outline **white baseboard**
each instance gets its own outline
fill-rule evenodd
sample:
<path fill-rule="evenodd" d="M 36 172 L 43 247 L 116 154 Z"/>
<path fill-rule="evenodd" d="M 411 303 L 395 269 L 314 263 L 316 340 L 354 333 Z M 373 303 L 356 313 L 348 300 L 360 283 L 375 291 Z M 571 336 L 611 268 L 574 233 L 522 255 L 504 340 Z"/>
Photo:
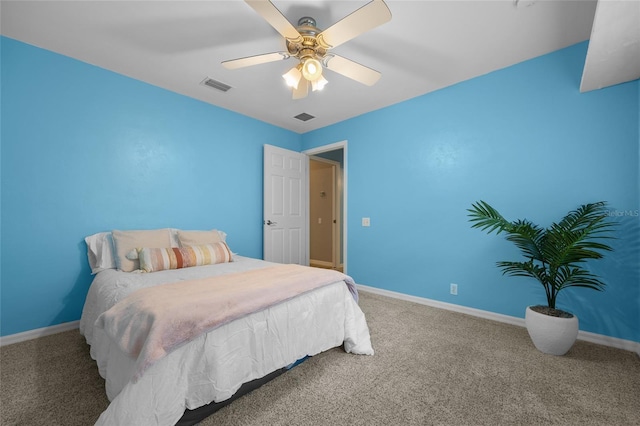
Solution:
<path fill-rule="evenodd" d="M 79 321 L 68 322 L 60 324 L 19 333 L 0 337 L 0 347 L 45 336 L 79 328 Z"/>
<path fill-rule="evenodd" d="M 358 284 L 357 287 L 359 291 L 363 291 L 434 307 L 466 314 L 473 316 L 518 326 L 525 327 L 525 319 L 444 302 L 435 300 L 401 293 Z M 65 323 L 0 337 L 0 347 L 45 336 L 79 328 L 79 320 Z M 635 352 L 640 356 L 640 342 L 636 342 L 632 341 L 584 331 L 580 330 L 578 334 L 578 339 L 602 345 Z"/>
<path fill-rule="evenodd" d="M 363 291 L 434 307 L 466 314 L 482 318 L 518 326 L 525 327 L 525 319 L 468 307 L 401 293 L 359 284 L 357 284 L 358 291 Z M 634 352 L 640 356 L 640 342 L 637 342 L 579 330 L 578 339 L 602 345 Z"/>

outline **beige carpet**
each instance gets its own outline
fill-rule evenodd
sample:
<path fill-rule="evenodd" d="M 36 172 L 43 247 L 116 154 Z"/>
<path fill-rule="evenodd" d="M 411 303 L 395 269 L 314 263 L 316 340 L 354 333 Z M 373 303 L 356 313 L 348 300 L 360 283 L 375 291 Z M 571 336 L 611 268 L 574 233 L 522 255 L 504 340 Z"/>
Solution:
<path fill-rule="evenodd" d="M 578 341 L 566 356 L 556 357 L 540 353 L 531 344 L 525 329 L 372 294 L 361 292 L 361 305 L 367 317 L 376 354 L 371 357 L 346 354 L 339 348 L 314 357 L 203 421 L 202 426 L 229 425 L 532 425 L 640 425 L 640 361 L 634 353 Z M 1 390 L 0 425 L 91 425 L 108 404 L 95 364 L 89 357 L 87 345 L 76 330 L 0 348 Z"/>

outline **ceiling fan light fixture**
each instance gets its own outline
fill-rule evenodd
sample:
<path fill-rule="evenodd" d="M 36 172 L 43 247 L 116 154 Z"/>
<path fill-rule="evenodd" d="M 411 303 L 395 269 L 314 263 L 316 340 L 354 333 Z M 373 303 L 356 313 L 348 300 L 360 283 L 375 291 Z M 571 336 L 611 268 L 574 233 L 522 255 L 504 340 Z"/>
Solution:
<path fill-rule="evenodd" d="M 311 82 L 312 87 L 312 91 L 319 91 L 323 89 L 324 87 L 328 82 L 322 75 L 316 80 Z"/>
<path fill-rule="evenodd" d="M 256 0 L 245 0 L 245 2 L 267 21 L 284 38 L 287 51 L 269 53 L 226 61 L 221 64 L 228 69 L 234 69 L 292 58 L 299 60 L 298 65 L 282 75 L 287 85 L 293 89 L 293 99 L 301 99 L 307 96 L 310 85 L 313 91 L 321 91 L 328 82 L 322 75 L 324 67 L 366 85 L 371 86 L 380 78 L 380 73 L 372 69 L 329 52 L 329 50 L 350 40 L 359 35 L 387 22 L 391 19 L 391 13 L 384 0 L 373 0 L 358 9 L 324 30 L 317 29 L 315 19 L 308 17 L 301 17 L 296 28 L 277 8 L 272 1 Z M 511 0 L 517 2 L 538 0 Z"/>
<path fill-rule="evenodd" d="M 287 85 L 288 86 L 297 89 L 300 81 L 302 77 L 302 73 L 300 71 L 300 65 L 292 68 L 286 73 L 282 75 Z"/>
<path fill-rule="evenodd" d="M 317 80 L 322 77 L 322 65 L 317 59 L 313 58 L 309 58 L 304 61 L 302 68 L 302 74 L 307 81 L 313 82 Z"/>

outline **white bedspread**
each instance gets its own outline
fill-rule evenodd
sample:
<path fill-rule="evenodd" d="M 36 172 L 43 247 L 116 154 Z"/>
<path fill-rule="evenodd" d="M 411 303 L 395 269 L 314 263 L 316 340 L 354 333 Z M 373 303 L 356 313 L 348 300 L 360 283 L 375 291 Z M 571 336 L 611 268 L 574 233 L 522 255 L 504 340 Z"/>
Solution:
<path fill-rule="evenodd" d="M 365 317 L 343 281 L 320 288 L 291 300 L 241 318 L 203 335 L 180 347 L 148 369 L 138 382 L 132 382 L 135 361 L 123 352 L 101 330 L 93 327 L 99 315 L 135 290 L 164 283 L 200 278 L 262 268 L 273 264 L 255 259 L 235 257 L 234 262 L 222 264 L 143 274 L 126 273 L 109 270 L 101 272 L 96 276 L 87 296 L 79 329 L 91 346 L 91 355 L 97 362 L 100 374 L 105 378 L 107 395 L 112 403 L 98 420 L 97 425 L 174 425 L 182 415 L 186 408 L 193 409 L 213 401 L 222 401 L 232 396 L 242 384 L 286 366 L 307 355 L 313 355 L 343 344 L 346 351 L 358 354 L 373 354 Z"/>

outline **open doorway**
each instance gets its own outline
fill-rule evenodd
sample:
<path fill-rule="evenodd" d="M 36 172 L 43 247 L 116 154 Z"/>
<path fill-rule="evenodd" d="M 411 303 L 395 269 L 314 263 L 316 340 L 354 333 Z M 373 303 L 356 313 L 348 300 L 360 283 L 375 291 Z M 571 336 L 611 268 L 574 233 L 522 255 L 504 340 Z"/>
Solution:
<path fill-rule="evenodd" d="M 308 180 L 309 184 L 308 205 L 309 264 L 312 266 L 335 269 L 346 273 L 346 149 L 346 141 L 303 152 L 309 156 Z"/>
<path fill-rule="evenodd" d="M 339 234 L 340 221 L 339 212 L 340 199 L 339 178 L 340 163 L 334 160 L 330 160 L 320 156 L 310 156 L 309 161 L 309 237 L 310 247 L 309 252 L 310 266 L 342 270 L 340 259 Z"/>

